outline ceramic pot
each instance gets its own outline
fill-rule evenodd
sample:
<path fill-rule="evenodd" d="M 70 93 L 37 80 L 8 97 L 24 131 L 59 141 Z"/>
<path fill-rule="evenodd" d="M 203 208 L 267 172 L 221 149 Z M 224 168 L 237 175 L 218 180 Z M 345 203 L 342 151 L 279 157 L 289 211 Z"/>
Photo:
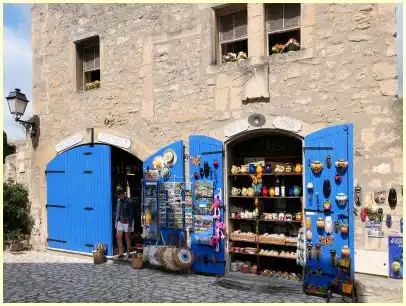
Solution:
<path fill-rule="evenodd" d="M 285 168 L 284 166 L 280 165 L 276 165 L 275 168 L 275 172 L 280 172 L 278 173 L 284 172 Z"/>
<path fill-rule="evenodd" d="M 312 241 L 312 233 L 310 229 L 309 228 L 306 232 L 306 239 L 310 241 L 311 239 Z"/>
<path fill-rule="evenodd" d="M 242 187 L 241 194 L 243 196 L 247 196 L 248 194 L 248 189 L 244 187 L 243 189 Z"/>
<path fill-rule="evenodd" d="M 323 218 L 320 217 L 318 218 L 316 223 L 318 228 L 321 229 L 325 227 L 325 222 Z"/>
<path fill-rule="evenodd" d="M 327 216 L 325 222 L 325 232 L 328 234 L 332 233 L 333 229 L 333 222 L 331 216 Z"/>
<path fill-rule="evenodd" d="M 301 192 L 301 187 L 298 186 L 294 186 L 294 196 L 299 196 Z"/>
<path fill-rule="evenodd" d="M 295 167 L 295 172 L 297 173 L 301 173 L 303 168 L 303 166 L 299 163 L 297 163 Z"/>
<path fill-rule="evenodd" d="M 307 229 L 311 229 L 311 219 L 312 218 L 308 217 L 306 219 L 306 227 Z"/>
<path fill-rule="evenodd" d="M 343 224 L 342 222 L 341 229 L 341 233 L 346 234 L 348 234 L 348 229 L 349 231 L 348 224 L 344 223 Z"/>
<path fill-rule="evenodd" d="M 233 165 L 231 169 L 231 173 L 234 174 L 235 174 L 239 173 L 240 169 L 240 167 L 238 167 L 234 165 Z"/>
<path fill-rule="evenodd" d="M 296 220 L 297 221 L 302 221 L 302 213 L 298 212 L 298 214 L 297 212 L 295 218 Z"/>
<path fill-rule="evenodd" d="M 268 190 L 266 186 L 263 186 L 262 189 L 261 194 L 263 197 L 267 197 L 268 195 Z"/>
<path fill-rule="evenodd" d="M 317 174 L 321 173 L 321 172 L 323 168 L 323 164 L 319 161 L 314 161 L 312 162 L 311 163 L 311 168 L 313 172 L 313 173 Z"/>
<path fill-rule="evenodd" d="M 343 245 L 341 252 L 342 252 L 342 256 L 346 257 L 350 255 L 350 251 L 349 247 L 345 245 L 344 247 Z"/>
<path fill-rule="evenodd" d="M 289 190 L 289 196 L 292 196 L 293 198 L 294 194 L 294 187 L 290 187 Z"/>
<path fill-rule="evenodd" d="M 250 187 L 250 188 L 247 189 L 247 196 L 253 196 L 254 194 L 254 189 Z"/>
<path fill-rule="evenodd" d="M 271 166 L 272 165 L 268 164 L 265 166 L 265 172 L 269 174 L 270 172 L 271 174 Z"/>
<path fill-rule="evenodd" d="M 276 213 L 272 213 L 272 220 L 277 220 L 278 218 L 278 214 Z"/>
<path fill-rule="evenodd" d="M 231 192 L 232 196 L 236 196 L 240 195 L 241 191 L 241 189 L 234 187 L 233 186 Z"/>
<path fill-rule="evenodd" d="M 256 168 L 256 173 L 258 173 L 258 174 L 263 172 L 263 168 L 261 164 L 258 164 Z"/>
<path fill-rule="evenodd" d="M 250 164 L 249 167 L 249 173 L 254 174 L 256 170 L 256 168 L 254 164 Z"/>
<path fill-rule="evenodd" d="M 342 179 L 341 180 L 341 176 L 338 174 L 335 175 L 335 180 L 337 184 L 340 184 Z"/>
<path fill-rule="evenodd" d="M 231 213 L 231 218 L 235 218 L 235 213 Z"/>
<path fill-rule="evenodd" d="M 342 159 L 335 162 L 336 167 L 339 171 L 344 172 L 346 169 L 348 165 L 348 161 L 346 161 Z"/>
<path fill-rule="evenodd" d="M 292 172 L 293 166 L 291 163 L 286 163 L 285 166 L 285 172 L 289 173 Z"/>
<path fill-rule="evenodd" d="M 218 169 L 219 163 L 216 159 L 213 163 L 213 165 L 216 169 L 217 167 Z"/>
<path fill-rule="evenodd" d="M 331 204 L 330 202 L 326 200 L 325 202 L 324 200 L 323 206 L 325 211 L 330 211 L 331 209 Z"/>
<path fill-rule="evenodd" d="M 275 195 L 275 188 L 274 187 L 270 187 L 269 190 L 269 195 L 270 197 L 274 197 Z"/>
<path fill-rule="evenodd" d="M 241 165 L 240 170 L 241 173 L 248 173 L 249 171 L 249 165 Z"/>
<path fill-rule="evenodd" d="M 348 199 L 348 196 L 343 193 L 338 193 L 336 196 L 336 200 L 339 205 L 345 205 Z"/>
<path fill-rule="evenodd" d="M 392 264 L 392 269 L 395 274 L 398 274 L 399 273 L 401 268 L 401 264 L 397 261 L 394 261 Z"/>

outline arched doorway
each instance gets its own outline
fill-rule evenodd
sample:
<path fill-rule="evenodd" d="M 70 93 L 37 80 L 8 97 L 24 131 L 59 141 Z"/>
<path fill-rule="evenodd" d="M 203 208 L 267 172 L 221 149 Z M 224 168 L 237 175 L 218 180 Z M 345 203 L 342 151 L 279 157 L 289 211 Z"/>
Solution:
<path fill-rule="evenodd" d="M 116 201 L 114 190 L 120 184 L 132 200 L 136 213 L 134 227 L 134 239 L 141 230 L 140 217 L 141 193 L 142 161 L 131 154 L 119 148 L 103 144 L 86 144 L 69 149 L 57 155 L 46 167 L 47 197 L 48 248 L 85 253 L 91 253 L 98 244 L 105 244 L 107 248 L 107 255 L 111 256 L 115 254 L 116 241 L 114 228 Z"/>
<path fill-rule="evenodd" d="M 237 135 L 225 143 L 226 153 L 226 204 L 228 208 L 229 250 L 227 271 L 233 271 L 239 262 L 245 263 L 250 262 L 252 266 L 257 266 L 254 270 L 257 274 L 269 271 L 287 273 L 292 280 L 302 272 L 302 267 L 296 264 L 296 240 L 303 218 L 303 204 L 302 200 L 303 180 L 302 170 L 299 166 L 295 172 L 296 165 L 303 165 L 303 138 L 295 134 L 275 129 L 257 129 Z M 253 180 L 250 174 L 241 169 L 246 165 L 260 165 L 263 169 L 262 184 L 259 194 L 250 194 Z M 251 234 L 252 239 L 243 239 Z M 236 166 L 241 171 L 236 171 Z M 295 187 L 299 192 L 294 192 Z"/>

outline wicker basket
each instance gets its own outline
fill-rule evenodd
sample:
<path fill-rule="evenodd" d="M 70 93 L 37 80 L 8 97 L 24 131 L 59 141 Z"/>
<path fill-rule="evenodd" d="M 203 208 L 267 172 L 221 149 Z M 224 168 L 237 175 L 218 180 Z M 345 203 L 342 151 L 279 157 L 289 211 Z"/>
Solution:
<path fill-rule="evenodd" d="M 104 252 L 100 251 L 94 251 L 93 254 L 94 264 L 101 264 L 106 262 L 107 260 L 105 255 Z"/>

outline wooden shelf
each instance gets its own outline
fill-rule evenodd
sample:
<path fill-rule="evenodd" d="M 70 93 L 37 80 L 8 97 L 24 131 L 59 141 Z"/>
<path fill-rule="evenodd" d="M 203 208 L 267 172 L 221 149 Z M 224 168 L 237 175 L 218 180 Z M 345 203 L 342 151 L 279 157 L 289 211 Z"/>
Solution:
<path fill-rule="evenodd" d="M 277 243 L 259 242 L 259 244 L 274 245 L 284 246 L 291 247 L 297 247 L 297 244 L 293 244 Z"/>
<path fill-rule="evenodd" d="M 258 252 L 258 256 L 265 257 L 279 258 L 284 259 L 296 260 L 296 257 L 291 257 L 281 256 L 267 255 L 259 254 Z"/>
<path fill-rule="evenodd" d="M 229 251 L 229 253 L 233 254 L 237 254 L 248 255 L 257 256 L 258 254 L 247 253 L 243 252 L 237 252 Z"/>
<path fill-rule="evenodd" d="M 293 197 L 271 197 L 255 196 L 235 196 L 229 195 L 230 198 L 248 198 L 252 199 L 256 198 L 261 199 L 299 199 L 303 198 L 301 196 Z"/>
<path fill-rule="evenodd" d="M 250 240 L 238 239 L 233 239 L 231 238 L 228 240 L 232 241 L 241 242 L 245 242 L 257 244 L 258 243 L 254 240 Z"/>
<path fill-rule="evenodd" d="M 302 221 L 298 221 L 294 220 L 290 221 L 286 220 L 270 220 L 262 219 L 258 219 L 258 221 L 263 222 L 271 222 L 286 223 L 302 223 Z"/>
<path fill-rule="evenodd" d="M 261 176 L 302 176 L 303 174 L 304 173 L 288 172 L 282 172 L 280 173 L 273 173 L 269 174 L 265 173 Z M 247 173 L 240 173 L 234 174 L 230 173 L 227 175 L 232 176 L 250 176 L 251 174 Z M 252 174 L 252 175 L 256 175 L 254 174 Z"/>
<path fill-rule="evenodd" d="M 303 159 L 303 156 L 281 156 L 263 157 L 252 157 L 248 156 L 240 157 L 235 157 L 235 156 L 231 158 L 234 159 L 242 159 L 246 158 L 251 159 L 262 159 L 266 160 L 283 159 Z"/>
<path fill-rule="evenodd" d="M 254 218 L 235 218 L 229 217 L 230 220 L 236 220 L 251 221 L 255 221 L 258 219 Z"/>

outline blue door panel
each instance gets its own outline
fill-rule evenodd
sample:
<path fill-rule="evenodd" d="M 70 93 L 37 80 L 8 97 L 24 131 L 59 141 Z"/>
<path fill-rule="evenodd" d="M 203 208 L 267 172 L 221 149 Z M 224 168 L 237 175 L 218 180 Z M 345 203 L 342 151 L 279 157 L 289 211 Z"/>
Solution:
<path fill-rule="evenodd" d="M 60 213 L 52 211 L 48 208 L 48 236 L 52 235 L 54 228 L 54 224 L 58 224 L 59 231 L 65 236 L 66 243 L 62 245 L 54 246 L 63 249 L 89 253 L 93 250 L 97 243 L 106 243 L 108 248 L 107 255 L 112 255 L 112 235 L 111 212 L 111 148 L 106 145 L 83 145 L 64 152 L 59 155 L 47 165 L 47 171 L 54 169 L 60 166 L 63 159 L 65 166 L 65 172 L 62 179 L 53 175 L 53 173 L 47 175 L 48 197 L 49 202 L 51 199 L 51 194 L 58 193 L 61 201 L 68 207 L 65 217 Z M 60 193 L 61 187 L 64 187 L 65 193 Z"/>
<path fill-rule="evenodd" d="M 326 216 L 331 216 L 333 223 L 338 220 L 340 225 L 344 222 L 349 223 L 349 235 L 344 235 L 339 231 L 335 234 L 334 225 L 332 234 L 333 238 L 332 246 L 328 245 L 322 246 L 322 255 L 320 260 L 307 258 L 307 267 L 311 267 L 311 271 L 315 274 L 317 267 L 321 268 L 322 275 L 318 276 L 313 274 L 305 274 L 305 284 L 308 288 L 312 285 L 319 288 L 322 287 L 326 288 L 331 280 L 337 275 L 338 269 L 330 263 L 330 250 L 335 249 L 339 258 L 341 255 L 341 250 L 344 245 L 349 246 L 351 257 L 351 271 L 354 272 L 354 232 L 353 207 L 353 126 L 349 124 L 345 124 L 326 128 L 309 135 L 305 139 L 305 151 L 304 155 L 305 161 L 305 186 L 312 181 L 314 188 L 311 200 L 307 193 L 305 205 L 305 218 L 311 218 L 311 230 L 313 234 L 312 244 L 320 243 L 320 239 L 319 235 L 327 237 L 324 229 L 318 229 L 316 223 L 318 217 L 322 217 L 325 221 Z M 339 173 L 335 166 L 335 162 L 341 159 L 348 161 L 348 169 L 343 173 Z M 312 161 L 320 161 L 323 165 L 323 170 L 319 175 L 315 175 L 312 171 L 310 167 Z M 348 196 L 348 200 L 346 206 L 339 206 L 334 197 L 341 192 Z M 331 187 L 331 193 L 328 199 L 323 196 L 323 182 L 329 179 Z M 331 204 L 331 213 L 327 213 L 323 211 L 323 201 L 328 200 Z M 327 169 L 326 162 L 326 156 L 331 155 L 331 167 Z M 342 177 L 341 183 L 336 183 L 335 176 L 337 173 Z M 319 205 L 317 205 L 317 194 L 319 199 Z M 345 218 L 340 218 L 341 214 Z"/>

